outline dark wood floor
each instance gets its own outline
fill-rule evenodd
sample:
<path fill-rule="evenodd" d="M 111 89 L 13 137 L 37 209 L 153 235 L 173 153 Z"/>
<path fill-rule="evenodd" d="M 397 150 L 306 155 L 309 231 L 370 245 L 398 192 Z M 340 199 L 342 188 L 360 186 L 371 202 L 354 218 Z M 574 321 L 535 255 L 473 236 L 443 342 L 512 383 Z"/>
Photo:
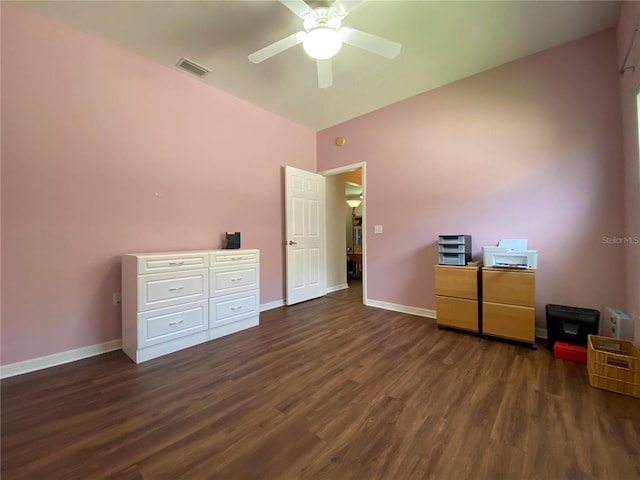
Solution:
<path fill-rule="evenodd" d="M 331 298 L 338 299 L 355 301 L 363 304 L 363 294 L 362 279 L 348 279 L 348 288 L 329 293 L 327 296 Z"/>
<path fill-rule="evenodd" d="M 628 480 L 640 478 L 640 400 L 589 387 L 586 366 L 555 359 L 545 347 L 539 350 L 439 329 L 432 320 L 363 306 L 357 302 L 328 297 L 262 313 L 259 327 L 136 366 L 120 351 L 2 381 L 2 479 L 222 479 L 226 480 L 263 479 L 593 479 Z"/>

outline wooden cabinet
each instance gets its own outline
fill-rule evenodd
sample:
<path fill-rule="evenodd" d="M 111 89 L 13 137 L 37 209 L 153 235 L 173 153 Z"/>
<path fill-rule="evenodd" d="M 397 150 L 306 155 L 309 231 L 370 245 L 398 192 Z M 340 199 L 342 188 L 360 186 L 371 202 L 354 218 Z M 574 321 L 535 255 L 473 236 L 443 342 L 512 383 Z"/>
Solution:
<path fill-rule="evenodd" d="M 259 250 L 220 250 L 218 251 L 178 252 L 123 255 L 122 260 L 122 335 L 123 351 L 137 363 L 141 362 L 254 326 L 259 325 Z"/>
<path fill-rule="evenodd" d="M 479 308 L 479 276 L 480 266 L 458 266 L 436 265 L 435 270 L 435 282 L 437 323 L 439 327 L 445 326 L 480 333 Z"/>
<path fill-rule="evenodd" d="M 483 334 L 525 342 L 535 346 L 535 270 L 520 270 L 501 268 L 482 268 L 482 328 Z"/>

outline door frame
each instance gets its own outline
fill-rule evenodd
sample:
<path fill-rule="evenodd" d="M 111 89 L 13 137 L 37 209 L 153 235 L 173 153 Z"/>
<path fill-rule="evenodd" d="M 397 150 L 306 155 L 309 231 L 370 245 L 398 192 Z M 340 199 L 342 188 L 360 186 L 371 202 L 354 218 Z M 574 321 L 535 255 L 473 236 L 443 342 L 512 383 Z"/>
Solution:
<path fill-rule="evenodd" d="M 367 264 L 367 228 L 366 211 L 367 207 L 366 196 L 366 161 L 361 162 L 318 172 L 317 173 L 326 177 L 346 173 L 360 169 L 362 170 L 362 193 L 363 197 L 362 208 L 362 229 L 363 233 L 362 244 L 362 278 L 363 296 L 362 301 L 364 305 L 368 305 L 367 284 L 368 269 L 366 268 Z M 325 245 L 327 245 L 326 231 L 325 227 Z M 326 212 L 325 214 L 325 222 L 326 220 Z"/>

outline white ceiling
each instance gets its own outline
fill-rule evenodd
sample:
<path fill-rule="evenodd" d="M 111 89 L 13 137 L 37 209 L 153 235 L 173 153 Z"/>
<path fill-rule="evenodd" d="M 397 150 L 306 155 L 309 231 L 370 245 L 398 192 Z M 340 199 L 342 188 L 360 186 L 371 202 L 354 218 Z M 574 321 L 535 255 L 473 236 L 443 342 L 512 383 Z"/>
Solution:
<path fill-rule="evenodd" d="M 246 55 L 302 29 L 302 20 L 277 1 L 67 1 L 19 2 L 15 4 L 132 51 L 172 69 L 183 55 L 213 70 L 201 81 L 314 130 L 320 130 L 409 97 L 556 45 L 617 25 L 620 2 L 601 1 L 435 1 L 365 0 L 344 19 L 343 25 L 385 37 L 403 45 L 400 55 L 392 61 L 346 44 L 333 60 L 334 85 L 326 90 L 317 88 L 316 62 L 307 56 L 299 45 L 259 64 L 250 64 Z M 310 6 L 319 6 L 328 2 L 309 1 Z"/>

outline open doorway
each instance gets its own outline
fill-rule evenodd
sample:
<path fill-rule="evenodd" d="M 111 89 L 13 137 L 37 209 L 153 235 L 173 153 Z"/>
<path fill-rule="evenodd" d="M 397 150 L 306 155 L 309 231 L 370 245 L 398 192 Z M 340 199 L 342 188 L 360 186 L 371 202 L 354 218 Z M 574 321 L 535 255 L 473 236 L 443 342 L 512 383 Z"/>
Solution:
<path fill-rule="evenodd" d="M 362 181 L 361 177 L 362 173 L 361 169 L 341 175 L 348 176 L 345 180 L 345 201 L 346 205 L 345 216 L 346 252 L 346 256 L 347 284 L 349 288 L 349 298 L 362 298 L 362 242 L 363 238 L 362 229 L 362 212 L 363 204 Z"/>
<path fill-rule="evenodd" d="M 332 297 L 358 301 L 366 305 L 366 183 L 365 162 L 319 173 L 325 177 L 327 272 L 327 295 Z"/>

